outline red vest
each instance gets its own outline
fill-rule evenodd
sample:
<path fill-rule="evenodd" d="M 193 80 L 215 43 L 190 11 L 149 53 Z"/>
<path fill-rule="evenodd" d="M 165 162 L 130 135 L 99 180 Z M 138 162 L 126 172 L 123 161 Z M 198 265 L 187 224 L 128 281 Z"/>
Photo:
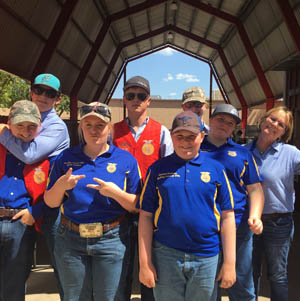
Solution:
<path fill-rule="evenodd" d="M 137 142 L 135 141 L 131 132 L 125 120 L 114 124 L 114 130 L 113 141 L 114 145 L 118 147 L 131 153 L 135 157 L 138 162 L 141 172 L 143 180 L 145 180 L 147 170 L 151 164 L 160 158 L 160 144 L 161 124 L 149 118 L 148 122 Z"/>
<path fill-rule="evenodd" d="M 33 205 L 43 200 L 43 195 L 46 188 L 49 170 L 49 165 L 50 165 L 48 160 L 44 160 L 37 163 L 32 164 L 28 165 L 25 165 L 23 172 L 25 185 L 27 190 L 33 201 L 32 202 Z M 0 143 L 0 180 L 4 176 L 5 172 L 6 154 L 6 148 Z M 35 223 L 36 230 L 41 232 L 40 227 L 41 220 L 41 216 Z"/>

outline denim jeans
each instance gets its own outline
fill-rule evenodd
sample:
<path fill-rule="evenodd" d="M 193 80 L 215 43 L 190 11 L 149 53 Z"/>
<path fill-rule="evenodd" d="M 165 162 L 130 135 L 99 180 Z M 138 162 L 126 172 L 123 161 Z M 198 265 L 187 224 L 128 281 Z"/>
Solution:
<path fill-rule="evenodd" d="M 55 256 L 58 270 L 64 293 L 64 301 L 79 301 L 99 300 L 103 301 L 124 300 L 122 294 L 118 293 L 118 288 L 124 285 L 124 279 L 121 279 L 124 255 L 129 241 L 129 232 L 128 221 L 105 233 L 99 238 L 82 238 L 77 231 L 70 230 L 60 223 L 57 233 L 55 245 Z"/>
<path fill-rule="evenodd" d="M 194 301 L 205 301 L 214 300 L 214 285 L 216 276 L 218 261 L 218 255 L 210 257 L 206 257 L 185 253 L 175 249 L 167 247 L 153 240 L 153 247 L 152 251 L 153 257 L 153 263 L 156 269 L 158 279 L 154 288 L 154 294 L 155 300 L 164 301 L 181 301 L 185 300 Z"/>
<path fill-rule="evenodd" d="M 0 295 L 0 301 L 23 301 L 25 298 L 26 282 L 30 272 L 33 261 L 34 246 L 36 239 L 36 232 L 33 226 L 26 226 L 19 220 L 13 221 L 10 219 L 5 219 L 1 218 L 0 221 Z"/>
<path fill-rule="evenodd" d="M 252 259 L 253 241 L 253 233 L 250 229 L 247 223 L 243 223 L 238 226 L 236 236 L 236 283 L 230 288 L 228 290 L 229 299 L 232 301 L 256 301 L 253 279 Z"/>
<path fill-rule="evenodd" d="M 61 300 L 63 300 L 63 292 L 62 287 L 56 266 L 56 262 L 54 254 L 55 238 L 56 234 L 60 221 L 60 212 L 59 208 L 52 208 L 54 209 L 48 211 L 50 212 L 46 215 L 44 215 L 40 226 L 44 236 L 48 249 L 52 264 L 54 270 L 55 278 L 56 276 L 58 290 Z"/>
<path fill-rule="evenodd" d="M 254 235 L 253 254 L 253 268 L 254 282 L 256 295 L 258 298 L 259 292 L 259 288 L 262 269 L 262 256 L 265 255 L 267 266 L 268 279 L 270 283 L 271 293 L 271 301 L 288 301 L 288 283 L 287 272 L 288 256 L 291 242 L 293 238 L 294 230 L 293 216 L 286 216 L 275 219 L 271 219 L 263 222 L 264 229 L 262 235 Z"/>
<path fill-rule="evenodd" d="M 131 297 L 131 292 L 133 280 L 134 265 L 135 261 L 136 250 L 138 251 L 138 214 L 130 214 L 130 242 L 128 250 L 123 261 L 127 263 L 126 267 L 126 283 L 124 289 L 124 294 L 125 298 L 124 301 L 130 301 Z M 147 287 L 140 283 L 141 297 L 141 301 L 154 301 L 153 289 Z"/>

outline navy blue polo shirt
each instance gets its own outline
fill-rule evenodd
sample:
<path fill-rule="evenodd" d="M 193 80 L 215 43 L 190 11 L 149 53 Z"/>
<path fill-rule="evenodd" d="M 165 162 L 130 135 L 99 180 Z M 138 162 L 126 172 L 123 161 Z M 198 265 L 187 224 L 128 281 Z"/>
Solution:
<path fill-rule="evenodd" d="M 138 205 L 142 210 L 153 213 L 155 230 L 154 235 L 154 239 L 167 246 L 184 252 L 202 256 L 213 256 L 219 253 L 219 236 L 221 216 L 221 211 L 233 209 L 233 201 L 230 186 L 223 166 L 216 161 L 205 157 L 202 153 L 192 160 L 186 161 L 182 159 L 174 153 L 157 161 L 150 167 L 147 174 L 145 184 Z"/>
<path fill-rule="evenodd" d="M 71 166 L 73 170 L 72 174 L 77 175 L 85 175 L 86 177 L 78 181 L 77 185 L 72 189 L 66 191 L 66 196 L 61 208 L 64 215 L 76 223 L 106 222 L 118 217 L 127 211 L 115 200 L 100 194 L 98 190 L 86 187 L 87 184 L 98 184 L 93 180 L 94 176 L 104 181 L 113 182 L 123 190 L 134 195 L 140 193 L 141 187 L 141 177 L 136 159 L 128 152 L 120 149 L 111 144 L 108 151 L 93 160 L 83 153 L 83 144 L 66 150 L 57 156 L 50 174 L 50 181 L 47 190 L 51 188 L 60 176 L 64 175 Z"/>
<path fill-rule="evenodd" d="M 235 216 L 237 227 L 242 222 L 247 222 L 249 215 L 249 204 L 247 196 L 246 186 L 257 183 L 262 181 L 254 158 L 250 151 L 245 147 L 235 143 L 230 139 L 224 144 L 218 147 L 208 141 L 206 136 L 201 145 L 201 151 L 206 152 L 209 157 L 220 162 L 224 166 L 231 185 L 233 195 Z"/>

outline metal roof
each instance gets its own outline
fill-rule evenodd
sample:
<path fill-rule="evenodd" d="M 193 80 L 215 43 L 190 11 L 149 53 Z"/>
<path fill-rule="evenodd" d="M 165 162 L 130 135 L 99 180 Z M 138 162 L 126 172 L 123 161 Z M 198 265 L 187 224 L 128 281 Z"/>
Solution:
<path fill-rule="evenodd" d="M 0 0 L 0 68 L 30 80 L 37 74 L 43 72 L 53 73 L 61 79 L 63 93 L 88 102 L 98 99 L 103 102 L 108 102 L 127 63 L 140 57 L 166 47 L 171 47 L 208 63 L 226 99 L 235 106 L 244 110 L 251 106 L 265 102 L 271 107 L 274 100 L 283 96 L 285 72 L 283 70 L 293 67 L 299 62 L 300 38 L 299 22 L 300 14 L 300 0 L 212 0 L 208 1 L 186 0 L 63 0 Z"/>

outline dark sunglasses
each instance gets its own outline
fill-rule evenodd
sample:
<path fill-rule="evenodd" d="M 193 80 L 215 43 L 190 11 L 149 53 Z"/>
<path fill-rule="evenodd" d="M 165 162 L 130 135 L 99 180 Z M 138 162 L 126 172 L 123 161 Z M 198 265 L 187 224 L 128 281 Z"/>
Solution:
<path fill-rule="evenodd" d="M 38 86 L 34 86 L 33 88 L 32 86 L 32 90 L 35 94 L 40 95 L 42 95 L 44 93 L 46 97 L 50 98 L 54 98 L 58 96 L 59 94 L 59 92 L 58 92 L 53 89 L 46 89 L 42 87 Z"/>
<path fill-rule="evenodd" d="M 97 105 L 95 106 L 91 106 L 85 105 L 80 108 L 80 117 L 82 117 L 88 114 L 89 113 L 94 112 L 100 115 L 107 117 L 111 120 L 111 113 L 109 109 L 109 108 L 102 106 Z"/>
<path fill-rule="evenodd" d="M 145 101 L 147 99 L 148 95 L 149 94 L 143 93 L 136 93 L 130 92 L 125 94 L 125 98 L 129 101 L 131 101 L 136 97 L 141 101 Z"/>
<path fill-rule="evenodd" d="M 198 102 L 197 101 L 195 102 L 191 101 L 186 103 L 183 105 L 187 108 L 193 108 L 191 107 L 199 108 L 203 107 L 204 103 Z"/>

